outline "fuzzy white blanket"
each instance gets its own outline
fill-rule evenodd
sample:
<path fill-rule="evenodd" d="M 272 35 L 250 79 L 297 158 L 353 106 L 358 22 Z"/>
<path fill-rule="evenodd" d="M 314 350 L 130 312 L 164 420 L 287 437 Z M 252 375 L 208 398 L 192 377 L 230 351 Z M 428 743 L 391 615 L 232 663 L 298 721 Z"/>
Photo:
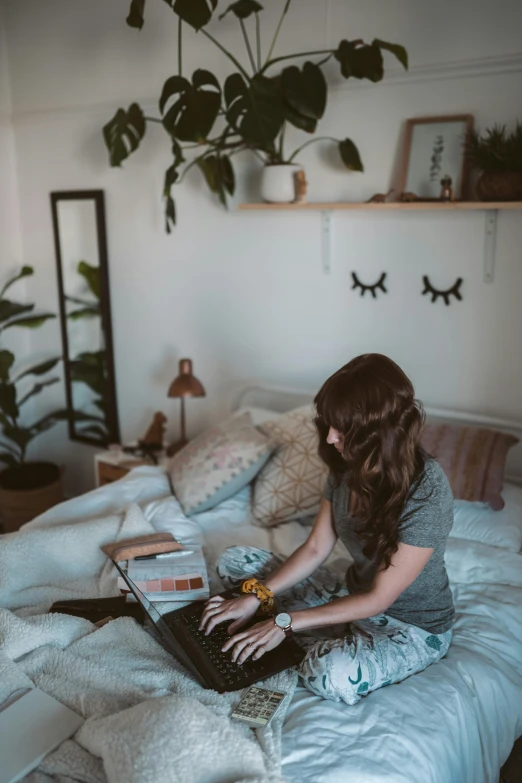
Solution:
<path fill-rule="evenodd" d="M 77 734 L 54 751 L 26 780 L 30 783 L 49 781 L 99 783 L 280 783 L 280 738 L 284 716 L 296 684 L 295 672 L 285 672 L 266 680 L 266 686 L 289 693 L 284 704 L 267 729 L 254 731 L 229 719 L 240 694 L 221 694 L 202 688 L 176 660 L 145 630 L 130 618 L 120 618 L 98 629 L 86 620 L 65 615 L 45 613 L 54 601 L 67 598 L 117 595 L 115 572 L 99 548 L 102 544 L 154 531 L 138 506 L 132 505 L 127 511 L 71 524 L 64 521 L 50 527 L 30 526 L 16 533 L 0 537 L 0 704 L 17 689 L 36 685 L 87 719 Z"/>

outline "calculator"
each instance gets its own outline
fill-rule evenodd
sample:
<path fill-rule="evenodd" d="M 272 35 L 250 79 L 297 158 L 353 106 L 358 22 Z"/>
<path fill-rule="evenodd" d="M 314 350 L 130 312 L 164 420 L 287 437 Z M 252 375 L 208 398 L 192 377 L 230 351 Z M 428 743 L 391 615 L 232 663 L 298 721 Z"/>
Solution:
<path fill-rule="evenodd" d="M 266 727 L 281 705 L 286 693 L 275 691 L 260 687 L 255 686 L 251 686 L 243 696 L 237 706 L 232 713 L 232 718 L 243 721 L 252 727 Z"/>

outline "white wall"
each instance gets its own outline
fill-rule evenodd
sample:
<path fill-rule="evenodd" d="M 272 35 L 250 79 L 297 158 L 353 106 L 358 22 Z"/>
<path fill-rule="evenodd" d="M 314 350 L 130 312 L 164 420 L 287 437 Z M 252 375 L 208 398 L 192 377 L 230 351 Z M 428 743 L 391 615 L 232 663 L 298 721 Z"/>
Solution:
<path fill-rule="evenodd" d="M 520 213 L 499 215 L 496 277 L 493 285 L 483 283 L 482 254 L 485 218 L 479 213 L 441 215 L 344 213 L 334 215 L 333 274 L 324 276 L 320 262 L 320 218 L 318 213 L 223 213 L 195 174 L 175 193 L 180 224 L 169 238 L 164 233 L 160 199 L 163 171 L 169 164 L 169 147 L 160 130 L 152 126 L 140 151 L 119 170 L 109 168 L 100 129 L 117 108 L 136 98 L 153 114 L 164 79 L 176 71 L 176 24 L 165 3 L 149 1 L 145 26 L 140 33 L 125 26 L 128 0 L 77 2 L 69 0 L 6 0 L 6 17 L 25 262 L 37 267 L 37 280 L 31 290 L 42 306 L 57 309 L 55 266 L 49 200 L 51 190 L 97 188 L 105 190 L 118 401 L 123 437 L 128 441 L 143 433 L 155 409 L 167 412 L 175 436 L 179 407 L 165 396 L 181 355 L 191 356 L 209 396 L 188 403 L 191 434 L 226 412 L 231 392 L 250 380 L 316 388 L 329 373 L 366 349 L 388 353 L 411 375 L 419 396 L 428 404 L 520 418 L 522 379 L 522 274 Z M 308 200 L 361 200 L 386 189 L 393 180 L 405 117 L 472 112 L 479 127 L 522 119 L 522 5 L 516 0 L 441 0 L 437 3 L 412 0 L 298 0 L 284 27 L 277 53 L 336 45 L 342 37 L 377 37 L 405 44 L 410 54 L 411 70 L 405 75 L 390 57 L 388 78 L 380 85 L 343 83 L 334 71 L 327 115 L 320 133 L 355 139 L 363 158 L 366 173 L 350 175 L 332 165 L 329 153 L 318 145 L 302 154 L 310 183 Z M 71 490 L 89 486 L 93 449 L 67 441 L 64 429 L 56 429 L 39 439 L 38 453 L 67 463 Z M 229 65 L 202 35 L 186 41 L 186 72 L 203 65 L 223 78 Z M 424 273 L 442 289 L 463 276 L 463 302 L 447 307 L 420 295 Z M 375 301 L 351 291 L 351 271 L 370 283 L 386 270 L 389 294 Z M 38 354 L 60 343 L 57 323 L 33 334 L 33 350 Z M 244 161 L 237 200 L 252 198 L 257 165 Z M 244 56 L 231 14 L 212 31 Z M 273 25 L 283 1 L 266 0 L 268 24 Z"/>

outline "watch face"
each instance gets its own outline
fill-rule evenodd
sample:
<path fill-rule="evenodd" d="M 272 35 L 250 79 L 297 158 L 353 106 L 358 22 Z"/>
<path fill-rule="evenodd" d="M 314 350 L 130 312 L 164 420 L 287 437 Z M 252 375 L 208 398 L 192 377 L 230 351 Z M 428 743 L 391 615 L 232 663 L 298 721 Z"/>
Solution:
<path fill-rule="evenodd" d="M 287 613 L 282 612 L 275 616 L 275 624 L 279 627 L 283 629 L 291 625 L 292 620 L 291 616 Z"/>

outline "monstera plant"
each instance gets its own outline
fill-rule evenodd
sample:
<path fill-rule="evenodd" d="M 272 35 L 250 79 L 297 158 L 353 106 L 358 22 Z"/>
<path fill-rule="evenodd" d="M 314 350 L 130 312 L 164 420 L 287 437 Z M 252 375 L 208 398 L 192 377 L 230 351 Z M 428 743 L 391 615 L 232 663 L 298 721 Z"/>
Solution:
<path fill-rule="evenodd" d="M 337 61 L 342 77 L 380 82 L 384 74 L 384 51 L 393 54 L 404 67 L 408 67 L 407 53 L 403 46 L 377 39 L 370 42 L 343 39 L 335 49 L 324 49 L 274 57 L 273 52 L 284 20 L 289 12 L 292 0 L 284 0 L 280 17 L 265 57 L 261 37 L 260 15 L 264 7 L 256 0 L 237 0 L 217 14 L 218 0 L 163 0 L 177 20 L 178 72 L 165 81 L 159 100 L 159 117 L 147 117 L 136 102 L 125 109 L 121 107 L 104 127 L 103 133 L 112 166 L 118 166 L 138 148 L 144 137 L 148 122 L 160 123 L 165 131 L 172 150 L 172 162 L 165 173 L 163 191 L 166 229 L 169 233 L 177 218 L 171 191 L 174 184 L 182 182 L 188 170 L 195 166 L 200 169 L 210 189 L 225 206 L 236 188 L 232 157 L 248 149 L 267 164 L 292 163 L 304 147 L 321 139 L 315 136 L 290 153 L 285 148 L 285 128 L 290 125 L 313 136 L 326 109 L 328 92 L 323 66 L 330 60 Z M 234 70 L 221 85 L 216 75 L 200 67 L 190 76 L 183 72 L 183 33 L 186 25 L 197 31 L 233 64 Z M 240 35 L 244 38 L 247 61 L 243 64 L 205 28 L 216 13 L 221 20 L 231 13 L 236 18 Z M 338 147 L 341 162 L 349 171 L 363 171 L 363 166 L 356 144 L 349 138 L 331 139 Z M 132 0 L 126 22 L 132 28 L 141 29 L 144 23 L 146 0 Z M 289 60 L 297 60 L 300 64 L 289 64 Z"/>

